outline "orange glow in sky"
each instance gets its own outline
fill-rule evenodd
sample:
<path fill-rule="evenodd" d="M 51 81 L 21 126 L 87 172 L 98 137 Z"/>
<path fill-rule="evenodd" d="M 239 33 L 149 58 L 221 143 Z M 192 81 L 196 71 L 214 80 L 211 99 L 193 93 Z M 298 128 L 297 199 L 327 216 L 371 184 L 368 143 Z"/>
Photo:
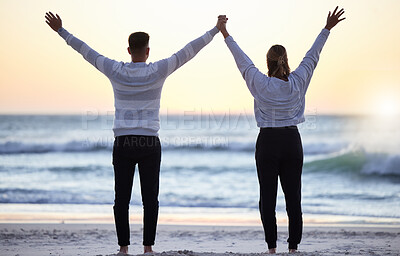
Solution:
<path fill-rule="evenodd" d="M 136 31 L 147 31 L 150 35 L 150 62 L 168 57 L 192 40 L 208 31 L 215 25 L 218 14 L 225 14 L 229 17 L 228 28 L 230 33 L 259 69 L 266 73 L 265 53 L 274 44 L 282 44 L 287 48 L 290 68 L 295 69 L 325 24 L 327 13 L 337 5 L 345 8 L 347 19 L 334 28 L 323 50 L 306 98 L 307 108 L 319 113 L 364 114 L 390 111 L 398 113 L 400 95 L 400 22 L 396 22 L 400 8 L 400 1 L 395 0 L 377 1 L 370 0 L 324 1 L 234 1 L 230 0 L 214 1 L 119 1 L 79 0 L 59 1 L 1 0 L 0 5 L 0 113 L 81 113 L 86 111 L 113 112 L 113 98 L 111 85 L 107 78 L 89 64 L 44 23 L 45 12 L 51 11 L 60 15 L 66 29 L 103 55 L 124 62 L 131 61 L 126 49 L 129 34 Z M 228 49 L 224 43 L 222 35 L 218 34 L 196 57 L 169 77 L 164 86 L 161 104 L 161 112 L 201 111 L 252 113 L 253 101 Z M 381 99 L 381 95 L 390 95 L 390 104 Z"/>

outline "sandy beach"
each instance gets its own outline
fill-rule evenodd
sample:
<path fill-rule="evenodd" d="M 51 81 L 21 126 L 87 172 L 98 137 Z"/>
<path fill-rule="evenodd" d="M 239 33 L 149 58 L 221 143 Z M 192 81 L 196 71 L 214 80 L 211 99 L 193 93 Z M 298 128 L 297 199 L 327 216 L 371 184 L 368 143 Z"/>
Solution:
<path fill-rule="evenodd" d="M 0 224 L 0 255 L 4 256 L 29 255 L 33 256 L 46 255 L 102 255 L 107 256 L 116 254 L 118 248 L 113 224 Z M 160 255 L 167 256 L 227 256 L 258 255 L 265 254 L 266 250 L 262 228 L 254 226 L 211 226 L 189 225 L 159 225 L 156 243 L 154 250 Z M 299 247 L 299 252 L 295 255 L 400 255 L 400 229 L 384 227 L 305 227 L 302 242 Z M 130 255 L 137 255 L 142 253 L 141 236 L 141 225 L 131 225 L 131 238 Z M 287 227 L 278 227 L 278 255 L 287 254 Z"/>

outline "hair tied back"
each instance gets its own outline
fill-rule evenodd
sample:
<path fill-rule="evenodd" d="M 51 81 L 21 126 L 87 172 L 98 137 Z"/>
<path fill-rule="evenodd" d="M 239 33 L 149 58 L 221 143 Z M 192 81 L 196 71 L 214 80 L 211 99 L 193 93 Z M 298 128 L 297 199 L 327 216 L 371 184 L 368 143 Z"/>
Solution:
<path fill-rule="evenodd" d="M 278 65 L 283 65 L 285 63 L 284 58 L 284 56 L 279 56 L 277 62 Z"/>

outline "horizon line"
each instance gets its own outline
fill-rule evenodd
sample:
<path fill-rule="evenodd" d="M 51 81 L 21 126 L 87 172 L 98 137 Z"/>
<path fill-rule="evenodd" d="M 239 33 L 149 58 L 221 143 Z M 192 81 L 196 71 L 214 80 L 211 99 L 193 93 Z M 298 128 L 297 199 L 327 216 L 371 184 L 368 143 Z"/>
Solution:
<path fill-rule="evenodd" d="M 0 112 L 0 116 L 85 116 L 83 115 L 101 116 L 114 115 L 114 111 L 108 113 L 100 111 L 98 113 L 88 112 L 90 111 L 84 112 Z M 169 116 L 207 116 L 211 115 L 220 116 L 228 115 L 233 116 L 254 116 L 253 112 L 245 111 L 247 112 L 231 111 L 233 112 L 227 111 L 226 112 L 220 111 L 213 112 L 211 111 L 198 112 L 190 111 L 183 111 L 185 110 L 179 112 L 175 111 L 166 113 L 160 113 L 160 117 Z M 382 116 L 375 113 L 360 113 L 352 112 L 354 113 L 332 112 L 316 112 L 314 113 L 304 113 L 304 116 L 354 116 L 371 117 Z"/>

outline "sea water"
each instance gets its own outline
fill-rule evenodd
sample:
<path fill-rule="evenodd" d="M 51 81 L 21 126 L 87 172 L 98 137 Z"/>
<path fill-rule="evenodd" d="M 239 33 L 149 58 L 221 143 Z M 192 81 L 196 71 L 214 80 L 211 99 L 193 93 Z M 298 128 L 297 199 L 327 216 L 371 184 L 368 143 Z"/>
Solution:
<path fill-rule="evenodd" d="M 27 214 L 31 212 L 93 212 L 107 210 L 107 214 L 112 214 L 114 180 L 112 162 L 113 135 L 112 130 L 113 115 L 93 115 L 0 115 L 0 214 L 20 212 Z M 302 138 L 304 151 L 304 165 L 302 179 L 302 208 L 304 216 L 334 216 L 361 223 L 369 222 L 400 225 L 400 119 L 391 117 L 345 116 L 319 115 L 306 116 L 306 122 L 298 126 Z M 244 217 L 248 214 L 259 219 L 258 210 L 259 191 L 254 154 L 258 130 L 253 115 L 203 114 L 184 113 L 180 115 L 161 115 L 161 129 L 159 133 L 162 145 L 162 156 L 159 197 L 161 212 L 166 209 L 168 214 L 181 213 L 188 215 L 217 213 L 221 216 L 239 212 Z M 141 206 L 140 187 L 136 171 L 131 203 L 132 207 Z M 285 216 L 285 203 L 282 191 L 279 189 L 277 207 L 278 216 Z"/>

